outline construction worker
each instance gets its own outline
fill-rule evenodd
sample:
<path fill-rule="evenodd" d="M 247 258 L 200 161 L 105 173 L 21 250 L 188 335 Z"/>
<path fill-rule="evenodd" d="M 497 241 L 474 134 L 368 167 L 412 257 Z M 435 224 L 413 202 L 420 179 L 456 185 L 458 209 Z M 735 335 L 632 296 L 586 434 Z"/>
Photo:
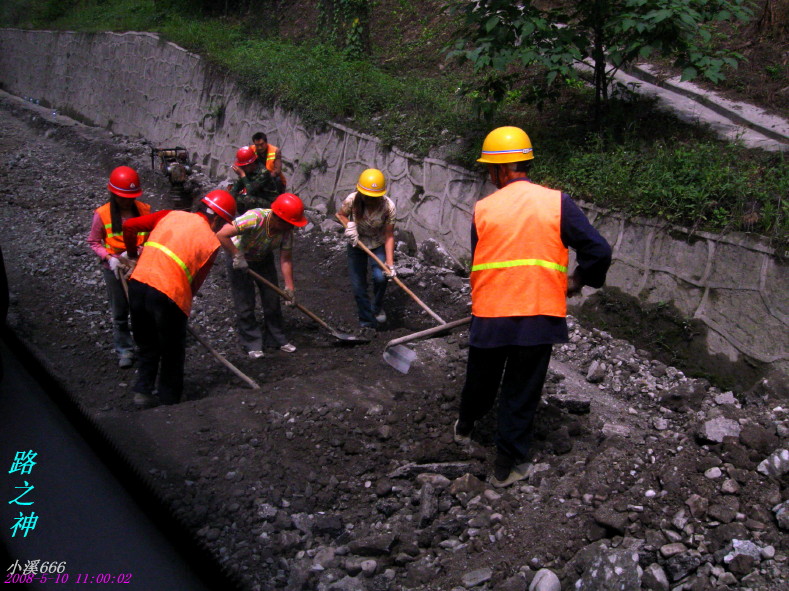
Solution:
<path fill-rule="evenodd" d="M 296 301 L 292 256 L 294 227 L 302 227 L 307 224 L 303 204 L 299 197 L 289 192 L 278 196 L 269 209 L 261 208 L 253 209 L 238 217 L 218 232 L 217 237 L 230 256 L 228 260 L 228 270 L 237 318 L 237 329 L 241 343 L 249 356 L 256 360 L 264 356 L 263 348 L 277 348 L 287 353 L 296 352 L 296 347 L 288 341 L 283 330 L 283 318 L 278 294 L 272 290 L 259 284 L 247 271 L 252 270 L 274 284 L 278 284 L 277 272 L 273 252 L 278 247 L 280 251 L 280 261 L 286 292 L 290 299 L 286 303 L 292 306 Z M 264 328 L 262 332 L 255 318 L 256 283 L 260 292 L 264 318 Z"/>
<path fill-rule="evenodd" d="M 472 318 L 466 380 L 461 395 L 459 415 L 454 427 L 454 439 L 460 443 L 468 442 L 474 426 L 493 406 L 498 392 L 499 398 L 496 444 L 497 453 L 491 483 L 499 488 L 525 478 L 533 420 L 539 403 L 553 344 L 567 342 L 566 297 L 579 293 L 582 286 L 602 287 L 611 261 L 611 248 L 567 194 L 532 183 L 527 176 L 534 157 L 530 138 L 518 127 L 501 127 L 490 132 L 484 141 L 479 162 L 486 163 L 491 180 L 498 190 L 475 204 L 473 216 L 471 248 L 472 254 L 471 284 Z M 576 250 L 577 266 L 568 278 L 568 246 Z"/>
<path fill-rule="evenodd" d="M 364 328 L 376 329 L 378 325 L 386 322 L 387 318 L 383 306 L 383 301 L 388 279 L 397 276 L 394 264 L 394 230 L 396 211 L 394 203 L 386 195 L 386 181 L 382 171 L 375 169 L 366 169 L 359 176 L 355 191 L 348 195 L 343 201 L 337 216 L 346 228 L 345 235 L 348 240 L 347 252 L 349 273 L 356 302 L 360 325 Z M 356 244 L 360 241 L 390 268 L 387 274 Z M 368 265 L 372 270 L 373 294 L 372 302 L 368 294 L 367 275 Z"/>
<path fill-rule="evenodd" d="M 263 160 L 267 169 L 275 180 L 279 183 L 278 188 L 280 193 L 285 191 L 287 184 L 286 178 L 282 172 L 282 161 L 280 148 L 268 142 L 266 134 L 262 132 L 257 132 L 252 137 L 253 144 L 249 147 L 254 149 L 258 158 Z"/>
<path fill-rule="evenodd" d="M 273 201 L 281 192 L 278 188 L 278 183 L 266 167 L 264 161 L 258 157 L 254 149 L 245 145 L 237 150 L 235 162 L 232 168 L 239 178 L 229 189 L 231 194 L 236 200 L 239 216 L 254 208 L 270 208 Z"/>
<path fill-rule="evenodd" d="M 118 275 L 123 271 L 120 256 L 126 249 L 123 238 L 122 223 L 128 219 L 149 214 L 151 209 L 149 205 L 137 200 L 142 194 L 138 172 L 127 166 L 119 166 L 111 172 L 108 183 L 109 201 L 95 210 L 87 242 L 101 262 L 102 273 L 108 294 L 113 324 L 113 342 L 114 348 L 119 357 L 119 368 L 131 368 L 135 359 L 134 342 L 128 321 L 129 313 L 129 304 Z M 134 250 L 144 242 L 147 234 L 141 233 L 136 236 Z"/>
<path fill-rule="evenodd" d="M 220 247 L 215 232 L 235 217 L 236 209 L 235 200 L 227 191 L 213 190 L 204 197 L 196 213 L 173 210 L 167 210 L 127 220 L 123 227 L 123 237 L 132 270 L 128 286 L 134 337 L 139 350 L 138 379 L 133 387 L 135 405 L 143 408 L 157 403 L 153 396 L 158 374 L 158 400 L 166 405 L 180 402 L 183 390 L 183 372 L 185 356 L 185 336 L 193 299 L 210 271 Z M 140 232 L 148 232 L 149 236 L 137 261 L 136 238 Z"/>

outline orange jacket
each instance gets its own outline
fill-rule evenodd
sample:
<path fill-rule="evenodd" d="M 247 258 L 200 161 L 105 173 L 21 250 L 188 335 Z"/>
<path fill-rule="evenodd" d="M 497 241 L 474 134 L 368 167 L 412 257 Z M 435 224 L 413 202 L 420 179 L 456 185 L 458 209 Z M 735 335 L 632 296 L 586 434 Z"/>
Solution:
<path fill-rule="evenodd" d="M 561 193 L 529 182 L 520 181 L 511 183 L 477 203 L 475 207 L 474 218 L 478 239 L 473 258 L 471 278 L 472 296 L 472 314 L 479 317 L 544 316 L 566 317 L 566 307 L 568 249 L 562 242 L 560 233 L 561 211 Z"/>
<path fill-rule="evenodd" d="M 199 214 L 175 210 L 170 212 L 157 223 L 145 244 L 131 278 L 154 287 L 174 301 L 185 314 L 189 317 L 193 297 L 192 282 L 204 266 L 212 260 L 221 245 L 205 218 Z"/>
<path fill-rule="evenodd" d="M 107 251 L 112 254 L 119 254 L 125 251 L 125 246 L 122 231 L 118 233 L 113 233 L 110 207 L 110 201 L 94 211 L 98 214 L 105 230 L 104 246 Z M 145 215 L 150 213 L 151 206 L 139 201 L 135 201 L 140 215 Z M 140 232 L 138 236 L 137 246 L 141 245 L 145 240 L 148 234 L 147 232 Z"/>
<path fill-rule="evenodd" d="M 274 172 L 274 162 L 276 158 L 276 153 L 279 148 L 271 143 L 267 143 L 268 149 L 266 160 L 266 167 L 270 172 Z M 280 170 L 280 178 L 282 182 L 283 191 L 287 184 L 286 178 L 283 172 Z M 249 148 L 256 151 L 255 144 L 249 146 Z"/>

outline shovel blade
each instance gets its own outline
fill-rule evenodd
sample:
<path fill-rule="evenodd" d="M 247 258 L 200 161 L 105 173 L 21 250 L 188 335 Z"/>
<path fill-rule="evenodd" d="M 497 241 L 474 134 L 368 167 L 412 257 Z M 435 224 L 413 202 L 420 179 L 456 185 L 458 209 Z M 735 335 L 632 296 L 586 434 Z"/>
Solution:
<path fill-rule="evenodd" d="M 391 366 L 403 374 L 407 374 L 410 368 L 411 364 L 417 357 L 416 353 L 412 350 L 402 345 L 395 345 L 384 350 L 383 355 L 384 360 Z"/>
<path fill-rule="evenodd" d="M 344 344 L 362 344 L 369 343 L 370 339 L 355 335 L 333 331 L 332 336 L 337 339 Z"/>

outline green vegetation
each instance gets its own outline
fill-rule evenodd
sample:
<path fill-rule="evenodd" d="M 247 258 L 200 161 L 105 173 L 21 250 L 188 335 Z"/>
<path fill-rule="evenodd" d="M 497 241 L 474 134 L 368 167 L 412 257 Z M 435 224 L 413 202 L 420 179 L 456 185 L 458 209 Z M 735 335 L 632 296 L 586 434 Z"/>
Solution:
<path fill-rule="evenodd" d="M 298 112 L 308 124 L 318 127 L 328 121 L 337 121 L 380 138 L 387 144 L 422 156 L 444 144 L 453 162 L 482 171 L 474 161 L 485 133 L 501 124 L 518 124 L 529 132 L 536 149 L 534 179 L 603 206 L 634 214 L 652 216 L 699 229 L 754 231 L 770 237 L 777 246 L 789 242 L 789 167 L 784 156 L 753 151 L 719 141 L 709 134 L 656 111 L 647 100 L 618 98 L 601 125 L 594 124 L 588 108 L 595 89 L 574 84 L 537 108 L 524 101 L 534 90 L 533 80 L 526 79 L 502 93 L 502 105 L 486 120 L 475 113 L 473 100 L 457 91 L 485 75 L 443 60 L 442 51 L 459 25 L 443 9 L 443 0 L 377 0 L 369 16 L 377 18 L 364 60 L 353 57 L 366 42 L 366 32 L 344 27 L 353 21 L 353 9 L 363 10 L 363 0 L 322 0 L 311 31 L 319 31 L 317 20 L 331 18 L 335 29 L 317 34 L 299 30 L 297 43 L 280 34 L 278 22 L 266 17 L 266 9 L 278 4 L 271 0 L 76 0 L 5 0 L 0 9 L 3 26 L 90 31 L 149 30 L 203 56 L 223 71 L 232 72 L 252 96 Z M 285 20 L 298 10 L 290 5 Z"/>
<path fill-rule="evenodd" d="M 626 67 L 639 59 L 670 56 L 682 70 L 682 78 L 687 80 L 702 76 L 714 82 L 722 80 L 724 66 L 736 67 L 738 54 L 716 50 L 711 44 L 713 23 L 748 20 L 752 15 L 744 0 L 651 0 L 602 0 L 550 3 L 513 2 L 509 0 L 461 0 L 452 4 L 463 17 L 465 26 L 452 54 L 473 63 L 475 72 L 493 72 L 477 86 L 487 100 L 486 106 L 496 107 L 507 91 L 516 85 L 526 68 L 537 64 L 544 73 L 543 94 L 534 98 L 539 100 L 556 92 L 556 87 L 574 83 L 582 76 L 575 66 L 584 61 L 593 62 L 596 114 L 600 114 L 603 102 L 609 99 L 608 90 L 617 69 Z"/>

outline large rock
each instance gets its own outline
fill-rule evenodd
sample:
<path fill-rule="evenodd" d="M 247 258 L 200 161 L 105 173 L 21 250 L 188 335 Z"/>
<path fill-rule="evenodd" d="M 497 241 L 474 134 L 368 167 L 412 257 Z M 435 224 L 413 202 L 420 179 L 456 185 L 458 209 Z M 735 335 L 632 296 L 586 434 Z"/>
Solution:
<path fill-rule="evenodd" d="M 764 475 L 779 477 L 789 472 L 789 450 L 785 449 L 781 449 L 772 454 L 758 465 L 757 470 Z"/>
<path fill-rule="evenodd" d="M 493 573 L 492 569 L 486 567 L 465 573 L 462 577 L 462 582 L 465 587 L 469 588 L 477 586 L 489 581 L 492 577 Z"/>
<path fill-rule="evenodd" d="M 545 568 L 543 568 L 536 573 L 529 587 L 529 591 L 561 591 L 561 584 L 557 575 L 550 570 Z"/>
<path fill-rule="evenodd" d="M 773 511 L 775 514 L 778 525 L 781 529 L 785 530 L 789 530 L 789 501 L 785 501 L 780 504 L 773 507 Z"/>
<path fill-rule="evenodd" d="M 698 432 L 699 438 L 704 441 L 722 443 L 726 437 L 731 437 L 738 438 L 740 433 L 741 428 L 738 422 L 733 420 L 722 417 L 718 417 L 707 421 L 702 424 Z"/>
<path fill-rule="evenodd" d="M 644 570 L 641 581 L 642 589 L 649 591 L 669 591 L 670 586 L 665 572 L 661 566 L 657 563 L 653 563 Z"/>

